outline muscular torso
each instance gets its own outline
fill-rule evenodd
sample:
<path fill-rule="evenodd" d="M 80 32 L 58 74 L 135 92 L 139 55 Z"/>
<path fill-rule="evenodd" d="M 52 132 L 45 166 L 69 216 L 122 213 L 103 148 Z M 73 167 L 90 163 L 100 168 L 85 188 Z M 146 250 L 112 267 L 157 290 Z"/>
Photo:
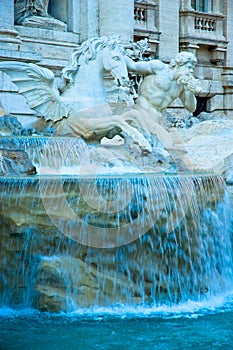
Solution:
<path fill-rule="evenodd" d="M 156 74 L 151 74 L 144 77 L 143 81 L 140 86 L 139 92 L 139 96 L 137 102 L 137 104 L 144 108 L 151 109 L 155 110 L 160 112 L 169 106 L 181 93 L 182 87 L 177 84 L 176 80 L 172 80 L 172 72 L 168 69 L 164 68 L 156 72 Z"/>

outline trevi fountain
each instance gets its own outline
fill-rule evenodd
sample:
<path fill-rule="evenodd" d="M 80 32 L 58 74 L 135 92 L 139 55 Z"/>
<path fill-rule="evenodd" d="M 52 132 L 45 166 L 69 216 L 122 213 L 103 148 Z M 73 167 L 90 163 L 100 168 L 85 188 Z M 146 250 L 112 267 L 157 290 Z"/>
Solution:
<path fill-rule="evenodd" d="M 118 36 L 89 38 L 73 54 L 68 65 L 63 68 L 59 79 L 48 69 L 35 64 L 16 61 L 0 61 L 0 70 L 10 77 L 37 116 L 26 125 L 2 110 L 0 121 L 1 242 L 0 285 L 2 306 L 16 311 L 31 309 L 37 316 L 38 312 L 97 315 L 110 311 L 118 315 L 134 314 L 143 310 L 143 315 L 163 312 L 171 314 L 185 305 L 193 305 L 194 309 L 199 305 L 211 309 L 211 300 L 230 295 L 233 287 L 232 230 L 233 133 L 233 120 L 212 118 L 196 123 L 193 117 L 191 127 L 176 128 L 167 109 L 177 97 L 190 114 L 196 109 L 196 95 L 202 90 L 202 81 L 195 78 L 193 74 L 197 59 L 193 53 L 182 51 L 169 64 L 157 59 L 135 60 L 130 57 Z M 118 94 L 117 104 L 108 103 L 104 74 L 111 76 L 112 89 Z M 132 73 L 142 77 L 138 87 L 130 77 Z M 89 349 L 87 345 L 83 339 L 82 346 Z M 158 348 L 141 346 L 140 349 Z"/>

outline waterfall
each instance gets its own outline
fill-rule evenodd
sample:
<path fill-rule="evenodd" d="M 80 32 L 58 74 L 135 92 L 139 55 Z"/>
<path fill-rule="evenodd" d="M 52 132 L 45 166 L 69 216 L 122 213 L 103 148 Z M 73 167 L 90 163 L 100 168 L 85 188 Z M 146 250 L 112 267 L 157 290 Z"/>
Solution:
<path fill-rule="evenodd" d="M 0 178 L 1 241 L 3 255 L 0 266 L 1 274 L 0 288 L 3 296 L 0 303 L 9 305 L 34 306 L 42 310 L 57 311 L 63 310 L 69 311 L 79 307 L 86 307 L 104 305 L 112 306 L 120 303 L 132 305 L 158 305 L 164 303 L 171 305 L 191 299 L 199 300 L 231 288 L 233 273 L 230 218 L 230 208 L 224 183 L 219 176 L 197 176 L 185 175 L 161 176 L 150 174 L 142 174 L 133 176 L 45 177 Z"/>
<path fill-rule="evenodd" d="M 19 150 L 24 150 L 28 155 L 30 159 L 34 165 L 37 169 L 39 173 L 45 173 L 49 174 L 53 173 L 54 169 L 61 170 L 62 167 L 70 167 L 79 166 L 83 159 L 87 156 L 88 152 L 88 147 L 82 139 L 69 137 L 70 138 L 60 137 L 53 137 L 55 136 L 47 137 L 18 137 L 1 137 L 0 142 L 0 148 Z"/>

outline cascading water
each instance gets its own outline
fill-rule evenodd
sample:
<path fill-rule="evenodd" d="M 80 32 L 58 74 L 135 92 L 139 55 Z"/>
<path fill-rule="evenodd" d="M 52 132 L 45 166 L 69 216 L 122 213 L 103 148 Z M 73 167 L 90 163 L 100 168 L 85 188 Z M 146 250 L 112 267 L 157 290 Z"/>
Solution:
<path fill-rule="evenodd" d="M 24 307 L 33 306 L 42 310 L 57 311 L 63 310 L 70 311 L 80 307 L 101 306 L 111 306 L 122 303 L 128 305 L 142 305 L 146 306 L 166 304 L 171 305 L 191 299 L 198 300 L 232 288 L 233 271 L 229 209 L 223 181 L 219 177 L 182 175 L 164 176 L 140 174 L 135 176 L 58 177 L 48 176 L 1 178 L 1 250 L 3 255 L 1 261 L 1 278 L 2 304 Z"/>
<path fill-rule="evenodd" d="M 0 137 L 0 148 L 4 149 L 21 150 L 25 151 L 28 155 L 31 161 L 36 167 L 39 173 L 53 174 L 55 169 L 59 169 L 61 174 L 61 169 L 72 168 L 70 167 L 79 166 L 83 159 L 85 159 L 88 153 L 88 148 L 84 141 L 81 139 L 69 137 L 70 138 L 60 137 L 30 137 L 18 137 L 20 136 L 14 137 Z"/>

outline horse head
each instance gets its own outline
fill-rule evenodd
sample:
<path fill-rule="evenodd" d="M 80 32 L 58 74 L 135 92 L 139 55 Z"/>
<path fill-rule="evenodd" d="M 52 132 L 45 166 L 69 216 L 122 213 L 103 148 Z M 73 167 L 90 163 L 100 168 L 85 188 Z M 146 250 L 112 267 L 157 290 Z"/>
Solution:
<path fill-rule="evenodd" d="M 102 52 L 101 53 L 103 66 L 104 70 L 111 73 L 111 75 L 115 78 L 115 82 L 119 87 L 119 85 L 124 86 L 129 86 L 129 80 L 127 66 L 125 58 L 126 55 L 122 47 L 118 44 L 117 40 L 115 40 L 112 45 L 106 45 L 108 46 L 102 48 Z"/>
<path fill-rule="evenodd" d="M 103 71 L 110 72 L 115 79 L 116 84 L 127 87 L 130 86 L 126 61 L 126 54 L 122 44 L 117 36 L 113 36 L 111 37 L 91 38 L 84 42 L 72 55 L 71 64 L 64 68 L 62 71 L 63 78 L 70 83 L 71 86 L 79 83 L 78 79 L 85 74 L 89 74 L 86 77 L 87 80 L 91 75 L 94 80 L 93 76 L 96 72 L 96 77 L 99 75 L 103 76 Z M 86 73 L 89 69 L 90 73 Z"/>

